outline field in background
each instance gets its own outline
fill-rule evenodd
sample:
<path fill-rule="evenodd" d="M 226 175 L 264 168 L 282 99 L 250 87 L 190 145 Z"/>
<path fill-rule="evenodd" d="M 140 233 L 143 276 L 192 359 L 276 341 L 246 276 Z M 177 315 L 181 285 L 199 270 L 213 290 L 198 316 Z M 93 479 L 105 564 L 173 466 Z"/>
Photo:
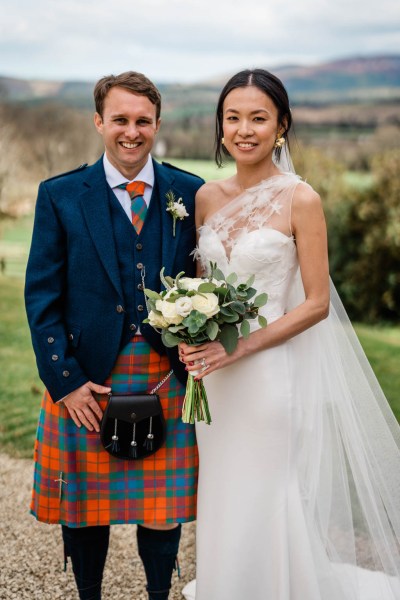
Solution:
<path fill-rule="evenodd" d="M 0 274 L 0 367 L 2 375 L 0 379 L 0 392 L 2 400 L 3 416 L 0 422 L 0 448 L 16 456 L 31 456 L 38 412 L 43 386 L 38 377 L 23 302 L 23 282 L 32 229 L 33 216 L 12 220 L 0 221 L 0 259 L 4 259 L 3 268 Z M 400 363 L 400 327 L 356 325 L 356 331 L 395 414 L 400 421 L 400 371 L 398 367 Z M 227 177 L 234 173 L 234 164 L 229 164 L 220 170 L 210 161 L 178 159 L 164 159 L 180 168 L 198 174 L 207 180 Z M 359 177 L 357 173 L 347 175 L 355 186 L 368 185 L 364 177 Z"/>

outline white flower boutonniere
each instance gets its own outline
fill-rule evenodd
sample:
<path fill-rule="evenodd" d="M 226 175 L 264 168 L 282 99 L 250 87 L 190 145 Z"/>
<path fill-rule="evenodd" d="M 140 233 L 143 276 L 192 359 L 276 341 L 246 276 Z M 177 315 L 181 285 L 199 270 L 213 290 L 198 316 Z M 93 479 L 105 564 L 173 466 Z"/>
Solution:
<path fill-rule="evenodd" d="M 176 227 L 176 223 L 177 219 L 183 220 L 184 218 L 189 216 L 189 213 L 188 213 L 181 197 L 177 201 L 173 191 L 171 190 L 166 193 L 166 197 L 168 201 L 166 210 L 170 213 L 173 219 L 173 235 L 175 238 Z"/>

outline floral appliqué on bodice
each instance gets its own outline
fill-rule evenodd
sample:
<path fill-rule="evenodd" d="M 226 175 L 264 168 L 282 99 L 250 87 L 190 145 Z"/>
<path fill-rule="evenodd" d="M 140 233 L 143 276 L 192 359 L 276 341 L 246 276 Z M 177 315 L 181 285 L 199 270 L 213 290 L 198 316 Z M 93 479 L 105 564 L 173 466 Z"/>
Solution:
<path fill-rule="evenodd" d="M 225 275 L 235 271 L 241 281 L 245 281 L 250 275 L 255 275 L 254 287 L 260 292 L 267 292 L 269 297 L 265 310 L 266 316 L 277 317 L 285 312 L 290 285 L 298 266 L 295 241 L 291 229 L 291 209 L 294 190 L 301 180 L 298 176 L 291 174 L 282 174 L 270 178 L 247 190 L 229 202 L 209 218 L 199 229 L 199 240 L 195 255 L 200 262 L 204 271 L 209 273 L 210 261 L 215 262 Z"/>

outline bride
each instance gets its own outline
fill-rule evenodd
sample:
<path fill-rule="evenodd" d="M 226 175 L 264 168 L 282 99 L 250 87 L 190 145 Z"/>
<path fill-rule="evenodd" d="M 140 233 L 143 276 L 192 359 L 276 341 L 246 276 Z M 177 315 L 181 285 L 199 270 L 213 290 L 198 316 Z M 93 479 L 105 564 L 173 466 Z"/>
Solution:
<path fill-rule="evenodd" d="M 213 260 L 226 275 L 234 271 L 242 281 L 254 274 L 256 292 L 268 292 L 268 301 L 262 311 L 269 321 L 265 330 L 254 327 L 248 339 L 241 338 L 235 352 L 228 356 L 218 341 L 193 348 L 182 343 L 179 355 L 189 371 L 196 369 L 195 361 L 201 362 L 213 424 L 196 423 L 200 460 L 197 535 L 197 579 L 182 590 L 186 599 L 207 600 L 389 600 L 400 599 L 400 430 L 354 333 L 329 278 L 325 221 L 319 195 L 291 171 L 287 140 L 291 119 L 288 97 L 280 80 L 262 69 L 239 72 L 224 86 L 217 108 L 217 163 L 221 164 L 223 151 L 236 161 L 237 173 L 229 179 L 205 184 L 196 195 L 199 234 L 197 256 L 203 275 Z"/>

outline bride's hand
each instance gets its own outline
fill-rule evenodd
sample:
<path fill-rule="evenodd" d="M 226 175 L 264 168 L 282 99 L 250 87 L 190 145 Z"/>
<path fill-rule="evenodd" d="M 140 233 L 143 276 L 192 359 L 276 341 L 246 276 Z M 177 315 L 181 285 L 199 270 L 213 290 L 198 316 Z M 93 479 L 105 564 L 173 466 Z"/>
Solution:
<path fill-rule="evenodd" d="M 238 359 L 238 347 L 233 354 L 229 356 L 220 342 L 215 341 L 196 346 L 192 346 L 184 343 L 179 344 L 179 357 L 181 361 L 186 364 L 186 368 L 188 372 L 195 371 L 201 373 L 196 374 L 195 379 L 199 380 L 210 373 L 216 370 L 224 367 Z"/>

